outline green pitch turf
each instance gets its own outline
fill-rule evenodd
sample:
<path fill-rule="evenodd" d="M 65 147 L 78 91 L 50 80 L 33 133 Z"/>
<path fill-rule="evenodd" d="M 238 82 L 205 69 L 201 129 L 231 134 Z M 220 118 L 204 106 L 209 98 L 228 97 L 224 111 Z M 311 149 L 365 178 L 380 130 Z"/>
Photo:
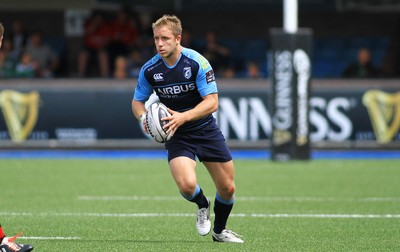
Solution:
<path fill-rule="evenodd" d="M 257 161 L 239 160 L 235 161 L 237 193 L 235 205 L 227 227 L 244 236 L 245 244 L 222 244 L 212 242 L 211 235 L 203 237 L 197 234 L 195 227 L 196 206 L 182 199 L 170 175 L 166 160 L 11 160 L 0 160 L 0 222 L 9 236 L 24 231 L 18 242 L 34 244 L 36 251 L 236 251 L 400 251 L 400 166 L 398 160 L 317 160 L 305 162 L 278 163 L 262 160 Z M 209 198 L 214 199 L 215 189 L 204 167 L 198 164 L 198 181 Z"/>

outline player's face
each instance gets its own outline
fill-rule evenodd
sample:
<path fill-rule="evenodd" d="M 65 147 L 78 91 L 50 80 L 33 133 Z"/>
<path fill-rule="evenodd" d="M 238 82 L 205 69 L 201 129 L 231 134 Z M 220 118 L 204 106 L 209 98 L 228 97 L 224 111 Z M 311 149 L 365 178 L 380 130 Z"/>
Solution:
<path fill-rule="evenodd" d="M 162 27 L 155 28 L 154 31 L 154 38 L 155 44 L 157 51 L 163 58 L 167 59 L 177 55 L 177 53 L 179 54 L 180 52 L 177 52 L 177 48 L 180 42 L 180 35 L 176 36 L 174 36 L 171 29 L 167 26 L 160 26 Z"/>

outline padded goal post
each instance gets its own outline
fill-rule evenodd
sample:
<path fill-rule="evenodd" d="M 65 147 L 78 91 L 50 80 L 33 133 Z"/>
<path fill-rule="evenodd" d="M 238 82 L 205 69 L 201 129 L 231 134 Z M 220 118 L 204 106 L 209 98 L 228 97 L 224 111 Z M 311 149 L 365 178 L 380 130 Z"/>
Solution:
<path fill-rule="evenodd" d="M 271 63 L 272 100 L 271 98 L 272 119 L 271 154 L 271 160 L 282 161 L 295 159 L 300 160 L 305 160 L 310 159 L 309 118 L 309 103 L 310 91 L 311 69 L 312 35 L 312 29 L 300 29 L 295 32 L 287 32 L 282 29 L 270 29 L 271 47 L 270 59 Z"/>
<path fill-rule="evenodd" d="M 271 160 L 282 161 L 295 159 L 302 160 L 310 159 L 309 118 L 309 104 L 310 90 L 311 68 L 312 36 L 312 29 L 298 29 L 298 0 L 283 0 L 283 29 L 274 28 L 270 30 L 271 48 L 270 59 L 270 64 L 272 88 L 272 97 L 271 101 L 272 117 L 271 156 Z"/>

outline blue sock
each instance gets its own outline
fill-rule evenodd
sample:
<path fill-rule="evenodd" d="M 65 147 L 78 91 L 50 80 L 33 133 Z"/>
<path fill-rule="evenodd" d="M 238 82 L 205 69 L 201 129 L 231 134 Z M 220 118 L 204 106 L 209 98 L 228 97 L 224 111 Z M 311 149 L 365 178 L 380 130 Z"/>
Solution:
<path fill-rule="evenodd" d="M 181 194 L 184 198 L 191 202 L 193 202 L 197 204 L 199 209 L 202 208 L 207 208 L 209 204 L 208 203 L 207 199 L 204 195 L 202 190 L 199 185 L 196 185 L 196 187 L 195 192 L 191 195 L 189 196 L 182 193 Z"/>
<path fill-rule="evenodd" d="M 218 234 L 219 234 L 226 228 L 226 224 L 234 203 L 234 198 L 230 200 L 225 200 L 220 197 L 217 192 L 215 199 L 214 208 L 215 218 L 213 231 Z"/>

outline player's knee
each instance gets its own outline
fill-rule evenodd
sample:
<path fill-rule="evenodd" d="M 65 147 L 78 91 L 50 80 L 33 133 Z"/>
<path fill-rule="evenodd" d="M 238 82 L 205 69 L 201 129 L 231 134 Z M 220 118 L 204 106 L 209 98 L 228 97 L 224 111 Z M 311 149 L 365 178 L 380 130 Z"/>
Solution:
<path fill-rule="evenodd" d="M 234 184 L 229 184 L 231 185 L 227 185 L 222 188 L 221 189 L 220 195 L 224 198 L 226 199 L 230 199 L 232 198 L 234 194 L 236 189 Z"/>
<path fill-rule="evenodd" d="M 183 183 L 179 183 L 178 186 L 179 190 L 182 195 L 191 195 L 195 192 L 196 188 L 196 183 L 182 182 Z"/>

